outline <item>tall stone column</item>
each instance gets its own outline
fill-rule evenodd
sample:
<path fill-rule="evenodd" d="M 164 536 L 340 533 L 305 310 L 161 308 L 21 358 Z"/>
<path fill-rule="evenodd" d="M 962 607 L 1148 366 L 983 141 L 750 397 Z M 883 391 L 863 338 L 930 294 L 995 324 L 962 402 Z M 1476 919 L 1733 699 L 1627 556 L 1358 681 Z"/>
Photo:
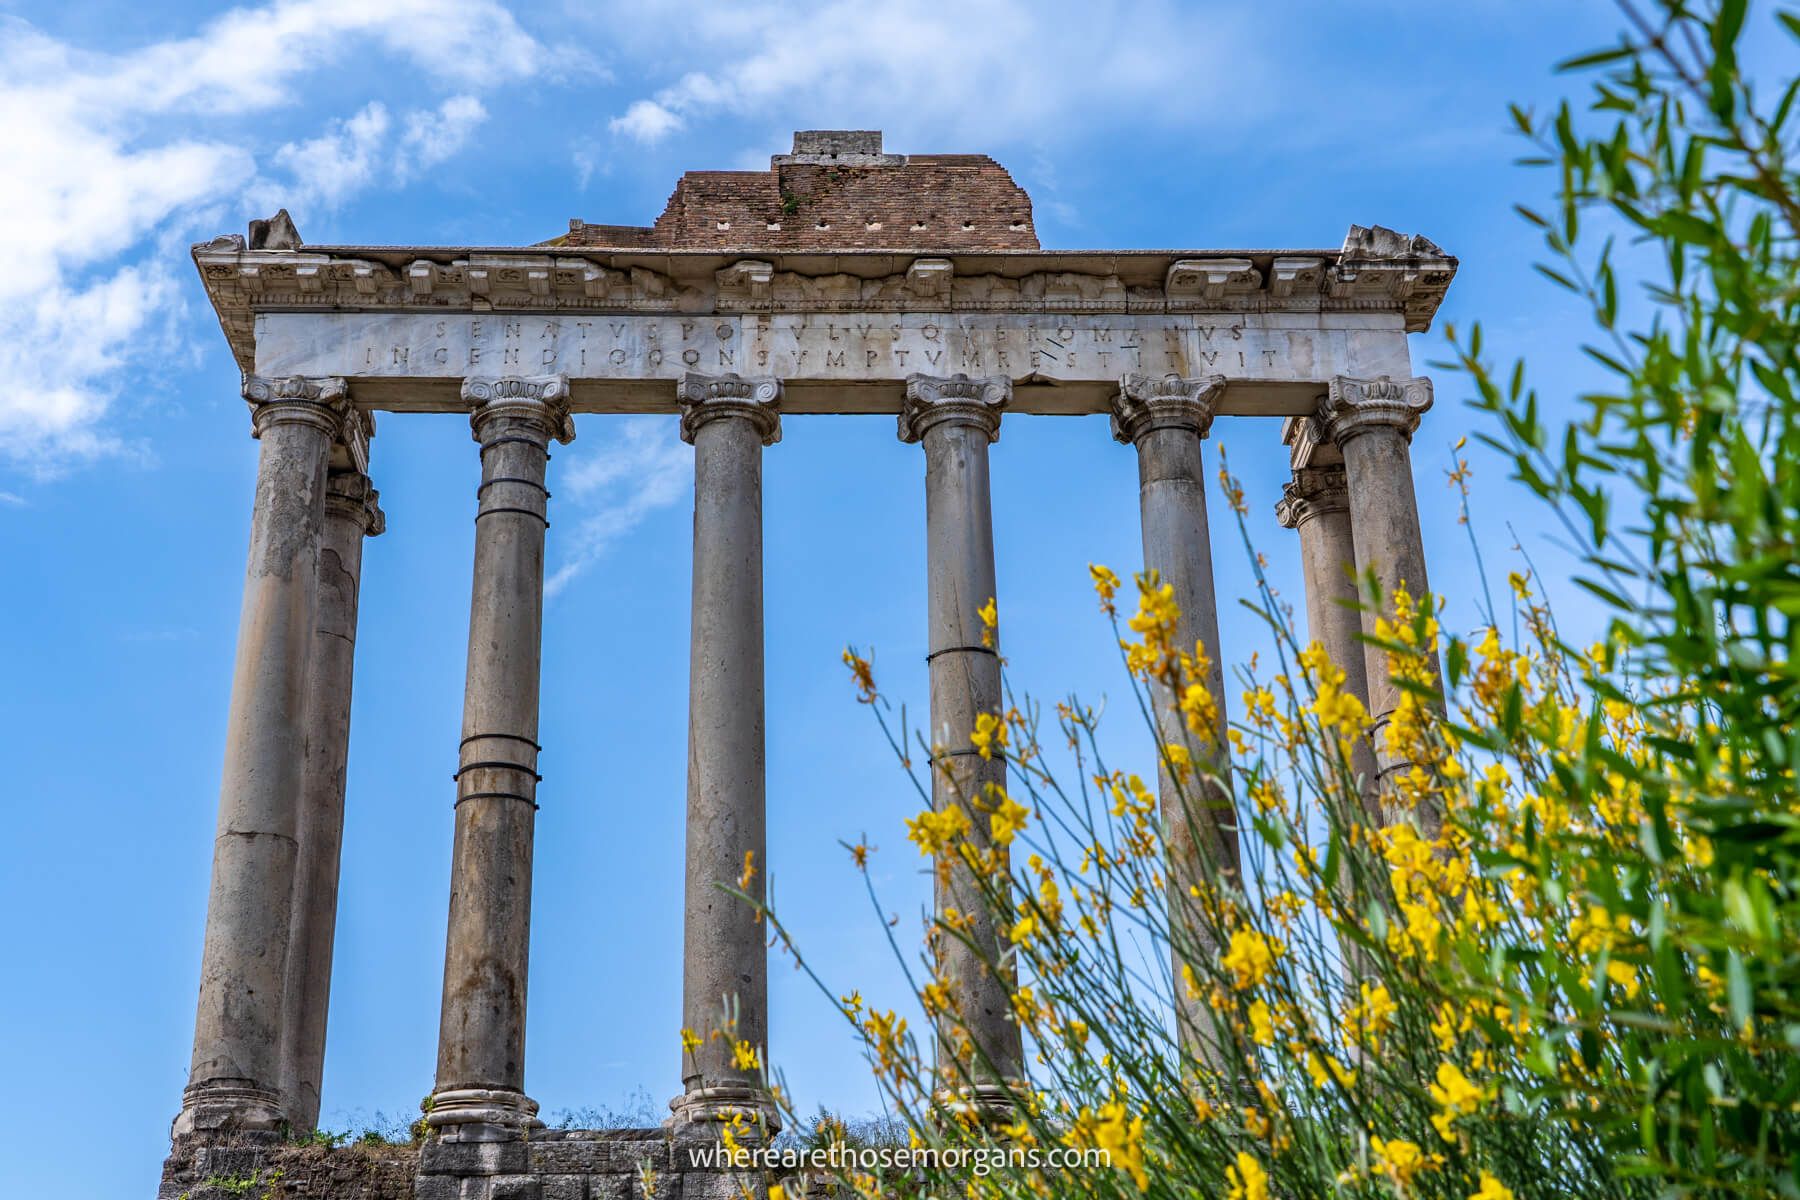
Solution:
<path fill-rule="evenodd" d="M 317 571 L 319 602 L 308 662 L 308 698 L 304 717 L 305 754 L 298 833 L 296 881 L 283 1005 L 281 1088 L 290 1128 L 302 1132 L 314 1129 L 318 1121 L 334 943 L 363 539 L 383 533 L 385 522 L 369 477 L 354 466 L 328 473 L 322 542 Z"/>
<path fill-rule="evenodd" d="M 1377 617 L 1393 612 L 1393 598 L 1402 585 L 1417 603 L 1422 601 L 1429 589 L 1410 459 L 1410 438 L 1433 401 L 1430 379 L 1358 379 L 1339 375 L 1331 384 L 1318 414 L 1326 437 L 1340 448 L 1344 462 L 1355 562 L 1360 573 L 1372 572 L 1381 592 L 1380 612 L 1366 607 L 1360 620 L 1364 634 L 1374 635 Z M 1408 765 L 1388 752 L 1383 733 L 1403 694 L 1390 677 L 1386 651 L 1369 643 L 1363 647 L 1376 759 L 1383 781 Z M 1435 678 L 1438 666 L 1434 655 L 1431 666 Z"/>
<path fill-rule="evenodd" d="M 1201 447 L 1226 384 L 1224 376 L 1186 379 L 1171 375 L 1161 378 L 1133 374 L 1124 377 L 1111 409 L 1114 438 L 1137 449 L 1144 566 L 1171 587 L 1179 612 L 1177 644 L 1190 651 L 1198 640 L 1210 660 L 1203 678 L 1182 681 L 1205 684 L 1216 703 L 1217 723 L 1200 735 L 1189 728 L 1168 681 L 1153 681 L 1152 692 L 1158 734 L 1165 745 L 1184 747 L 1195 767 L 1210 766 L 1214 777 L 1197 771 L 1182 782 L 1173 777 L 1168 761 L 1159 757 L 1160 800 L 1168 859 L 1168 888 L 1177 1018 L 1184 1046 L 1213 1060 L 1213 1019 L 1204 999 L 1190 995 L 1183 981 L 1183 962 L 1206 958 L 1216 950 L 1193 906 L 1191 887 L 1239 870 L 1240 849 L 1236 815 L 1230 790 L 1223 663 L 1205 496 L 1206 478 Z"/>
<path fill-rule="evenodd" d="M 465 703 L 459 763 L 451 889 L 436 1085 L 426 1119 L 448 1141 L 495 1141 L 515 1139 L 534 1121 L 537 1105 L 522 1093 L 535 802 L 545 534 L 549 493 L 544 485 L 550 440 L 573 440 L 566 376 L 466 378 L 462 389 L 481 456 Z"/>
<path fill-rule="evenodd" d="M 1316 419 L 1298 418 L 1289 420 L 1283 435 L 1292 447 L 1293 475 L 1275 509 L 1279 523 L 1297 532 L 1300 542 L 1308 640 L 1319 643 L 1333 664 L 1345 673 L 1341 688 L 1368 708 L 1370 701 L 1361 619 L 1357 564 L 1345 468 L 1335 446 L 1322 440 Z M 1352 771 L 1360 778 L 1365 807 L 1371 819 L 1381 818 L 1374 804 L 1379 771 L 1370 742 L 1365 736 L 1354 743 L 1350 761 Z"/>
<path fill-rule="evenodd" d="M 280 1052 L 284 976 L 288 955 L 304 768 L 308 662 L 318 604 L 316 568 L 326 504 L 326 476 L 332 444 L 341 435 L 351 409 L 347 386 L 340 378 L 245 376 L 244 391 L 261 449 L 229 716 L 190 1079 L 173 1134 L 275 1131 L 283 1120 Z"/>
<path fill-rule="evenodd" d="M 1011 381 L 1003 376 L 973 379 L 960 374 L 945 379 L 916 374 L 908 377 L 898 428 L 902 442 L 922 442 L 926 459 L 930 705 L 933 805 L 936 812 L 960 804 L 971 818 L 970 842 L 985 849 L 989 844 L 987 786 L 1004 787 L 1007 772 L 1002 758 L 981 758 L 970 743 L 978 714 L 1004 711 L 998 647 L 984 645 L 981 611 L 996 594 L 988 457 L 988 446 L 997 439 L 1002 411 L 1011 399 Z M 972 1084 L 946 1100 L 996 1114 L 1010 1110 L 1013 1082 L 1023 1077 L 1021 1032 L 1012 1018 L 1005 981 L 990 968 L 1004 946 L 1004 933 L 967 868 L 956 862 L 938 875 L 936 901 L 940 916 L 952 908 L 967 920 L 968 945 L 948 936 L 933 938 L 937 964 L 969 1042 Z M 955 1086 L 956 1039 L 953 1020 L 939 1021 L 937 1051 L 940 1081 Z"/>
<path fill-rule="evenodd" d="M 695 447 L 695 461 L 683 973 L 683 1025 L 702 1039 L 699 1048 L 682 1053 L 683 1094 L 670 1105 L 682 1125 L 761 1117 L 769 1133 L 780 1127 L 757 1070 L 734 1066 L 732 1040 L 712 1035 L 730 1023 L 730 1036 L 754 1047 L 765 1062 L 768 1024 L 766 932 L 750 904 L 719 889 L 738 886 L 748 873 L 747 892 L 760 898 L 766 875 L 764 656 L 761 490 L 763 448 L 780 440 L 780 383 L 775 379 L 689 374 L 678 384 L 682 438 Z"/>

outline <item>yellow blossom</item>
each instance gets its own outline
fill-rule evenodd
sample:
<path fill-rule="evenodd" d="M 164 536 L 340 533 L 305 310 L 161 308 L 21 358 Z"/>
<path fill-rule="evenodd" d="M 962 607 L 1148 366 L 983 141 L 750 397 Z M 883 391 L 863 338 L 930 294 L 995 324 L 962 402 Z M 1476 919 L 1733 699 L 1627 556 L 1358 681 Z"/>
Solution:
<path fill-rule="evenodd" d="M 1373 1153 L 1373 1170 L 1378 1174 L 1384 1175 L 1401 1188 L 1408 1188 L 1416 1176 L 1439 1165 L 1444 1161 L 1440 1154 L 1427 1155 L 1416 1143 L 1398 1139 L 1388 1141 L 1375 1135 L 1370 1142 Z"/>
<path fill-rule="evenodd" d="M 1252 1040 L 1258 1045 L 1266 1047 L 1273 1046 L 1275 1039 L 1275 1029 L 1268 1005 L 1260 999 L 1250 1005 L 1248 1011 Z"/>
<path fill-rule="evenodd" d="M 1027 823 L 1030 810 L 1014 801 L 1011 797 L 1002 793 L 999 803 L 990 816 L 992 839 L 996 844 L 1004 846 L 1012 842 L 1017 832 L 1023 829 Z"/>
<path fill-rule="evenodd" d="M 922 811 L 917 817 L 907 819 L 910 840 L 918 844 L 922 855 L 935 856 L 945 853 L 958 840 L 967 836 L 971 828 L 968 816 L 959 804 L 951 803 L 940 812 Z"/>
<path fill-rule="evenodd" d="M 1101 1107 L 1093 1132 L 1096 1145 L 1107 1153 L 1109 1163 L 1116 1168 L 1127 1171 L 1140 1191 L 1147 1188 L 1148 1180 L 1143 1153 L 1143 1121 L 1141 1117 L 1130 1116 L 1122 1103 L 1116 1101 Z"/>
<path fill-rule="evenodd" d="M 1232 934 L 1228 950 L 1222 960 L 1222 965 L 1233 973 L 1233 986 L 1240 991 L 1256 986 L 1267 977 L 1284 948 L 1280 942 L 1254 930 L 1240 929 Z"/>
<path fill-rule="evenodd" d="M 1494 1176 L 1484 1169 L 1481 1173 L 1480 1185 L 1477 1191 L 1469 1196 L 1468 1200 L 1514 1200 L 1513 1192 L 1507 1188 Z"/>
<path fill-rule="evenodd" d="M 1248 1153 L 1240 1151 L 1236 1156 L 1235 1166 L 1227 1166 L 1226 1176 L 1228 1185 L 1227 1200 L 1268 1200 L 1268 1176 L 1258 1161 Z"/>

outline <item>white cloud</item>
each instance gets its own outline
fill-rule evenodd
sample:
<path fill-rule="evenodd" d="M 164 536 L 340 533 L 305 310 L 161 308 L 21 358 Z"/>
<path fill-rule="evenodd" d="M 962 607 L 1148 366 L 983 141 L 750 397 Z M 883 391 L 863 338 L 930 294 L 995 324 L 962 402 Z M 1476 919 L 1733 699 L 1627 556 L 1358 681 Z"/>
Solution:
<path fill-rule="evenodd" d="M 435 111 L 414 112 L 407 117 L 405 134 L 401 142 L 403 171 L 410 172 L 430 167 L 446 161 L 463 148 L 474 131 L 487 117 L 487 110 L 477 97 L 467 94 L 450 97 Z"/>
<path fill-rule="evenodd" d="M 581 506 L 585 513 L 570 540 L 564 561 L 545 582 L 548 595 L 556 595 L 652 513 L 681 501 L 692 491 L 693 449 L 679 440 L 676 421 L 670 416 L 611 418 L 606 425 L 614 434 L 593 456 L 583 458 L 561 476 L 556 490 Z"/>
<path fill-rule="evenodd" d="M 409 61 L 422 81 L 489 87 L 537 70 L 546 53 L 495 0 L 277 0 L 263 7 L 233 9 L 192 35 L 117 54 L 96 54 L 48 36 L 17 18 L 0 18 L 0 178 L 0 249 L 8 263 L 0 287 L 0 459 L 28 474 L 53 475 L 75 462 L 122 448 L 104 420 L 121 387 L 123 368 L 166 347 L 168 322 L 180 314 L 176 246 L 226 208 L 269 207 L 272 195 L 336 205 L 358 189 L 398 180 L 455 152 L 486 114 L 474 95 L 454 95 L 435 109 L 404 114 L 398 138 L 387 108 L 373 101 L 314 138 L 277 147 L 256 142 L 239 118 L 291 102 L 300 83 L 356 50 L 372 48 Z M 277 187 L 266 173 L 271 168 L 290 178 Z"/>
<path fill-rule="evenodd" d="M 349 195 L 364 189 L 381 170 L 395 169 L 387 145 L 391 121 L 385 105 L 373 101 L 354 116 L 334 123 L 323 135 L 298 143 L 286 143 L 273 154 L 274 162 L 288 172 L 293 181 L 271 182 L 263 189 L 273 194 L 261 207 L 272 207 L 279 196 L 289 205 L 299 205 L 310 199 L 334 208 Z"/>
<path fill-rule="evenodd" d="M 954 148 L 967 143 L 972 121 L 983 145 L 1048 138 L 1120 119 L 1177 126 L 1241 124 L 1249 111 L 1273 104 L 1266 53 L 1250 34 L 1243 14 L 1212 6 L 1159 3 L 1124 4 L 1044 0 L 972 0 L 949 6 L 934 0 L 784 0 L 701 6 L 670 0 L 618 0 L 583 12 L 623 40 L 622 53 L 676 76 L 675 81 L 636 101 L 610 123 L 614 132 L 651 143 L 693 121 L 734 113 L 787 122 L 788 127 L 874 127 Z"/>
<path fill-rule="evenodd" d="M 654 144 L 683 126 L 683 119 L 659 102 L 641 99 L 632 103 L 624 115 L 610 119 L 609 127 L 613 132 L 625 134 L 642 143 Z"/>

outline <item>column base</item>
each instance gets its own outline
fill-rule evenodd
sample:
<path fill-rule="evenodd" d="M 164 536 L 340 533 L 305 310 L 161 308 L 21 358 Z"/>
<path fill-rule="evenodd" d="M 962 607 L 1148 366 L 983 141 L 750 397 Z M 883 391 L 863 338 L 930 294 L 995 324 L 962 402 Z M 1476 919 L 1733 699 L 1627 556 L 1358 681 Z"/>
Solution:
<path fill-rule="evenodd" d="M 177 1139 L 197 1135 L 280 1133 L 287 1121 L 279 1095 L 275 1090 L 240 1080 L 217 1080 L 189 1085 L 184 1091 L 182 1109 L 172 1122 L 172 1137 Z"/>
<path fill-rule="evenodd" d="M 712 1136 L 716 1128 L 740 1119 L 754 1129 L 764 1130 L 771 1139 L 782 1127 L 779 1114 L 765 1089 L 739 1081 L 725 1081 L 708 1084 L 696 1081 L 683 1093 L 670 1101 L 672 1116 L 666 1124 L 673 1132 Z"/>
<path fill-rule="evenodd" d="M 972 1115 L 985 1124 L 998 1124 L 1011 1123 L 1016 1119 L 1019 1106 L 1019 1095 L 1025 1084 L 1021 1082 L 986 1082 L 967 1085 L 938 1092 L 935 1098 L 937 1110 L 955 1117 Z"/>
<path fill-rule="evenodd" d="M 539 1105 L 521 1092 L 504 1089 L 468 1088 L 435 1092 L 425 1107 L 425 1123 L 445 1142 L 504 1142 L 523 1140 L 531 1130 L 546 1127 L 537 1117 Z"/>

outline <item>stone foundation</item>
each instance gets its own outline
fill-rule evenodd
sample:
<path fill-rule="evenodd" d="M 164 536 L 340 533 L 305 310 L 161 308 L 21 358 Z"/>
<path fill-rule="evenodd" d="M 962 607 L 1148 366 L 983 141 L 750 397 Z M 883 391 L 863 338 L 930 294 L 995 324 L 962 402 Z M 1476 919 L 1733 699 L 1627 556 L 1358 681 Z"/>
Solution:
<path fill-rule="evenodd" d="M 157 1200 L 732 1200 L 763 1192 L 744 1175 L 691 1164 L 690 1150 L 703 1150 L 709 1142 L 676 1138 L 661 1129 L 539 1130 L 524 1142 L 489 1143 L 430 1141 L 420 1145 L 299 1145 L 247 1136 L 220 1142 L 180 1139 L 165 1164 Z"/>

